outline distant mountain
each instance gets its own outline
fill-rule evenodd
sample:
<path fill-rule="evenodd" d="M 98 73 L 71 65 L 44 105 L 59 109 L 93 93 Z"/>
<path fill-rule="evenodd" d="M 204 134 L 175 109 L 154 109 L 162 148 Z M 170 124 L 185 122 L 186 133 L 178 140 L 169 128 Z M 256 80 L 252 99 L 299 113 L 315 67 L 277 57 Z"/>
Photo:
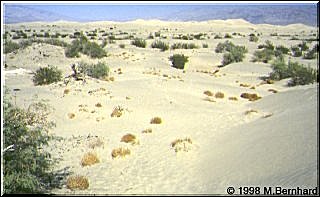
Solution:
<path fill-rule="evenodd" d="M 317 5 L 217 5 L 215 6 L 203 6 L 189 9 L 182 12 L 178 12 L 174 13 L 170 16 L 163 17 L 160 19 L 167 20 L 197 21 L 213 20 L 218 19 L 226 20 L 224 19 L 238 19 L 240 18 L 254 24 L 265 24 L 284 25 L 300 23 L 307 25 L 313 26 L 317 26 Z"/>
<path fill-rule="evenodd" d="M 36 9 L 21 5 L 12 5 L 8 6 L 4 6 L 4 23 L 7 24 L 13 23 L 30 22 L 50 22 L 57 21 L 61 20 L 76 21 L 76 19 L 68 16 L 62 15 L 52 12 L 44 11 L 40 9 Z"/>
<path fill-rule="evenodd" d="M 101 16 L 87 15 L 89 16 L 72 13 L 57 13 L 54 11 L 49 12 L 44 10 L 32 8 L 26 5 L 16 5 L 4 6 L 4 20 L 5 24 L 13 23 L 41 21 L 48 22 L 61 20 L 70 21 L 77 21 L 82 22 L 108 20 L 112 19 L 116 21 L 124 21 L 140 19 L 157 19 L 169 21 L 202 21 L 220 19 L 243 19 L 254 24 L 263 24 L 284 25 L 300 23 L 311 26 L 318 26 L 317 21 L 318 14 L 317 4 L 312 4 L 272 5 L 268 4 L 264 5 L 259 4 L 255 5 L 246 5 L 242 4 L 234 5 L 219 5 L 215 4 L 201 5 L 184 5 L 174 6 L 166 5 L 169 11 L 163 12 L 156 11 L 157 8 L 154 6 L 148 10 L 142 11 L 142 7 L 136 6 L 129 7 L 131 12 L 127 13 L 121 9 L 119 5 L 119 12 L 115 10 L 114 12 L 119 14 L 111 16 L 106 10 L 105 15 Z M 152 9 L 155 9 L 154 13 Z"/>

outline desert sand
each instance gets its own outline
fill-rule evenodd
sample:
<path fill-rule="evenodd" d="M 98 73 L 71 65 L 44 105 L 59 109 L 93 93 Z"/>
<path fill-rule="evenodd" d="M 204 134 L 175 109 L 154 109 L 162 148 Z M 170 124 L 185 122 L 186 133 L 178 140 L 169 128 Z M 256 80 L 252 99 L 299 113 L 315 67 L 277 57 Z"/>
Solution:
<path fill-rule="evenodd" d="M 263 76 L 268 76 L 272 69 L 269 63 L 254 63 L 250 61 L 257 46 L 269 40 L 275 45 L 283 45 L 289 47 L 301 43 L 301 40 L 289 40 L 293 35 L 303 39 L 317 32 L 316 28 L 299 24 L 284 26 L 277 26 L 265 24 L 255 25 L 240 19 L 222 21 L 188 22 L 169 22 L 153 20 L 149 21 L 76 23 L 63 21 L 52 23 L 30 23 L 6 25 L 5 30 L 30 28 L 40 32 L 41 29 L 71 34 L 75 31 L 89 31 L 98 29 L 116 33 L 121 32 L 135 33 L 135 37 L 147 38 L 150 33 L 159 32 L 168 38 L 160 38 L 169 43 L 185 42 L 198 44 L 200 49 L 179 49 L 162 52 L 149 46 L 155 39 L 147 39 L 147 48 L 139 48 L 130 44 L 130 40 L 119 40 L 104 47 L 109 56 L 99 59 L 92 59 L 84 54 L 77 58 L 66 58 L 62 47 L 36 43 L 25 49 L 20 49 L 15 53 L 6 54 L 4 62 L 8 67 L 4 70 L 5 86 L 12 90 L 17 88 L 21 90 L 11 94 L 16 96 L 16 105 L 25 109 L 31 102 L 43 100 L 54 108 L 49 118 L 57 124 L 49 133 L 61 137 L 62 141 L 54 141 L 47 148 L 54 158 L 58 158 L 59 162 L 53 169 L 72 175 L 82 175 L 89 179 L 89 188 L 85 190 L 71 190 L 66 187 L 66 175 L 62 187 L 53 189 L 50 193 L 59 194 L 226 194 L 226 189 L 230 186 L 280 186 L 289 188 L 300 187 L 311 188 L 317 186 L 318 170 L 317 142 L 318 84 L 290 87 L 286 85 L 287 79 L 277 81 L 273 84 L 261 84 Z M 79 61 L 92 62 L 104 62 L 110 66 L 110 73 L 114 78 L 114 82 L 88 78 L 86 83 L 79 81 L 73 81 L 66 85 L 62 82 L 41 86 L 33 86 L 32 73 L 41 66 L 54 65 L 63 71 L 63 77 L 72 74 L 71 64 Z M 220 68 L 223 54 L 217 54 L 214 50 L 218 43 L 229 40 L 238 45 L 246 46 L 249 50 L 243 62 L 235 63 Z M 173 68 L 168 58 L 177 53 L 190 56 L 184 71 Z M 206 33 L 210 38 L 186 41 L 173 39 L 172 35 Z M 88 166 L 81 166 L 82 157 L 88 152 L 95 152 L 101 162 Z M 130 154 L 122 158 L 113 158 L 111 154 L 112 150 L 119 147 L 130 149 Z M 308 60 L 292 57 L 293 60 L 318 69 L 318 59 Z M 257 94 L 263 98 L 253 102 L 239 96 L 244 92 Z M 121 141 L 122 136 L 130 133 L 136 136 L 137 143 L 132 144 Z M 241 33 L 230 39 L 214 39 L 214 35 L 231 33 Z M 250 33 L 261 34 L 258 42 L 249 42 L 248 37 Z M 123 114 L 119 117 L 111 117 L 112 110 L 119 106 Z M 222 92 L 224 97 L 207 96 L 204 91 Z M 161 124 L 149 123 L 153 117 L 161 117 Z M 176 139 L 181 139 L 179 150 L 171 146 Z M 271 36 L 272 32 L 290 36 Z M 208 48 L 201 48 L 203 43 L 208 44 Z M 71 43 L 68 37 L 61 40 Z M 125 48 L 120 48 L 118 44 L 125 44 Z M 239 84 L 250 84 L 246 88 Z M 43 57 L 38 51 L 48 55 Z M 238 100 L 228 100 L 235 96 Z M 310 42 L 311 47 L 317 42 Z M 277 94 L 269 90 L 277 90 Z M 102 40 L 95 40 L 100 44 Z"/>

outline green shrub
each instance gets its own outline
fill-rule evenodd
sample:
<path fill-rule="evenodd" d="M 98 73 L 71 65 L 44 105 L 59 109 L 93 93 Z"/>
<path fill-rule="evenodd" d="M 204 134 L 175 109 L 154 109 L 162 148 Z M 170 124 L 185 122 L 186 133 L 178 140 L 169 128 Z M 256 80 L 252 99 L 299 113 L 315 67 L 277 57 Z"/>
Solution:
<path fill-rule="evenodd" d="M 34 84 L 37 85 L 44 85 L 49 84 L 60 81 L 62 77 L 62 71 L 60 70 L 56 67 L 52 66 L 47 66 L 49 67 L 42 67 L 35 71 L 37 72 L 34 73 L 33 80 Z"/>
<path fill-rule="evenodd" d="M 300 48 L 297 46 L 293 46 L 292 48 L 291 46 L 292 56 L 295 57 L 301 57 L 302 56 L 302 52 Z"/>
<path fill-rule="evenodd" d="M 199 48 L 198 46 L 193 43 L 174 43 L 171 47 L 171 49 L 175 50 L 176 49 L 195 49 Z"/>
<path fill-rule="evenodd" d="M 267 40 L 266 42 L 265 40 L 265 44 L 258 45 L 258 49 L 268 49 L 273 51 L 274 49 L 274 45 L 270 42 L 272 41 Z"/>
<path fill-rule="evenodd" d="M 5 53 L 10 53 L 19 49 L 20 47 L 20 45 L 18 43 L 14 42 L 13 42 L 10 40 L 5 40 L 4 43 L 4 53 L 7 54 Z"/>
<path fill-rule="evenodd" d="M 303 43 L 298 44 L 298 48 L 299 47 L 301 51 L 306 51 L 310 48 L 308 47 L 306 42 L 301 42 Z"/>
<path fill-rule="evenodd" d="M 174 54 L 172 57 L 171 55 L 169 59 L 172 63 L 172 66 L 175 68 L 180 69 L 184 69 L 185 63 L 188 62 L 188 57 L 180 54 Z"/>
<path fill-rule="evenodd" d="M 83 48 L 82 52 L 87 55 L 93 58 L 101 58 L 106 57 L 106 53 L 101 46 L 100 46 L 95 42 L 87 42 L 83 47 Z"/>
<path fill-rule="evenodd" d="M 226 51 L 230 52 L 232 48 L 236 47 L 235 46 L 232 42 L 228 41 L 223 42 L 225 43 L 218 43 L 218 44 L 215 50 L 216 53 L 221 53 Z"/>
<path fill-rule="evenodd" d="M 259 40 L 258 37 L 253 34 L 254 35 L 250 35 L 249 40 L 251 42 L 257 42 Z"/>
<path fill-rule="evenodd" d="M 226 33 L 224 37 L 225 38 L 232 38 L 232 36 L 228 33 Z"/>
<path fill-rule="evenodd" d="M 318 70 L 313 69 L 309 66 L 307 67 L 302 64 L 300 64 L 297 62 L 291 62 L 289 61 L 288 65 L 284 63 L 283 57 L 282 59 L 277 59 L 272 65 L 272 69 L 274 70 L 270 73 L 269 78 L 273 80 L 279 80 L 287 78 L 291 78 L 292 79 L 288 82 L 288 86 L 304 85 L 312 83 L 318 80 Z"/>
<path fill-rule="evenodd" d="M 140 38 L 135 38 L 131 43 L 131 44 L 137 46 L 135 47 L 145 48 L 146 46 L 146 41 Z"/>
<path fill-rule="evenodd" d="M 3 192 L 7 194 L 26 193 L 44 193 L 51 184 L 50 179 L 53 179 L 53 173 L 48 171 L 55 162 L 50 158 L 51 154 L 43 149 L 48 143 L 53 138 L 47 134 L 49 129 L 55 125 L 51 122 L 47 121 L 48 114 L 46 110 L 48 109 L 46 105 L 42 103 L 31 104 L 27 110 L 17 108 L 10 103 L 7 98 L 5 98 L 4 105 L 3 128 L 3 136 L 4 134 L 3 142 L 4 147 L 12 146 L 12 148 L 2 152 L 3 162 Z"/>
<path fill-rule="evenodd" d="M 151 46 L 153 48 L 158 48 L 162 50 L 160 51 L 165 51 L 169 49 L 169 44 L 163 42 L 159 40 L 157 40 L 153 42 Z"/>
<path fill-rule="evenodd" d="M 215 34 L 214 39 L 222 39 L 221 35 L 216 35 Z"/>
<path fill-rule="evenodd" d="M 204 48 L 208 48 L 208 44 L 207 43 L 203 43 L 202 46 Z"/>
<path fill-rule="evenodd" d="M 286 55 L 288 54 L 290 50 L 284 46 L 280 45 L 281 46 L 277 46 L 274 53 L 276 57 L 280 56 L 281 54 Z"/>
<path fill-rule="evenodd" d="M 261 62 L 268 63 L 271 59 L 272 61 L 272 59 L 274 55 L 274 51 L 270 49 L 266 48 L 262 49 L 264 50 L 259 50 L 255 51 L 253 55 L 254 55 L 253 59 L 251 60 L 254 62 Z"/>
<path fill-rule="evenodd" d="M 317 50 L 318 47 L 316 43 L 312 49 L 305 53 L 303 58 L 306 59 L 315 59 L 317 56 L 317 52 L 318 48 Z"/>
<path fill-rule="evenodd" d="M 125 48 L 125 44 L 119 44 L 120 49 L 121 48 Z"/>
<path fill-rule="evenodd" d="M 102 79 L 108 76 L 110 71 L 109 67 L 104 63 L 100 62 L 99 62 L 96 64 L 90 64 L 90 65 L 83 62 L 81 62 L 79 66 L 79 72 L 94 78 L 101 79 Z"/>
<path fill-rule="evenodd" d="M 245 56 L 245 52 L 246 53 L 249 51 L 243 46 L 235 46 L 231 48 L 229 52 L 224 54 L 222 64 L 224 66 L 234 62 L 241 62 Z"/>

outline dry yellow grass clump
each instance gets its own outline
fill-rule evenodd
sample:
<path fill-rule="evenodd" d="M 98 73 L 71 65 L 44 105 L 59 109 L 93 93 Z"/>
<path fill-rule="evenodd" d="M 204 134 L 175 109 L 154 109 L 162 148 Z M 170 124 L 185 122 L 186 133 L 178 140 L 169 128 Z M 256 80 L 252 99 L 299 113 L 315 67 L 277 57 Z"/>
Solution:
<path fill-rule="evenodd" d="M 69 119 L 71 119 L 75 118 L 75 114 L 73 113 L 68 113 L 67 115 Z"/>
<path fill-rule="evenodd" d="M 83 176 L 76 175 L 76 176 L 69 177 L 67 180 L 67 184 L 66 184 L 68 189 L 74 190 L 76 189 L 83 190 L 88 189 L 89 185 L 89 182 L 87 178 Z"/>
<path fill-rule="evenodd" d="M 148 128 L 144 130 L 143 129 L 142 133 L 152 133 L 152 129 L 150 128 Z"/>
<path fill-rule="evenodd" d="M 230 100 L 237 101 L 239 99 L 236 97 L 229 97 L 228 99 Z"/>
<path fill-rule="evenodd" d="M 102 107 L 101 103 L 98 103 L 94 105 L 97 107 Z"/>
<path fill-rule="evenodd" d="M 125 135 L 121 138 L 121 142 L 130 143 L 133 145 L 135 144 L 139 144 L 139 142 L 136 137 L 135 135 L 131 134 L 127 134 Z"/>
<path fill-rule="evenodd" d="M 182 151 L 187 152 L 192 149 L 192 143 L 193 143 L 191 139 L 190 138 L 186 138 L 184 139 L 178 139 L 174 140 L 171 144 L 171 147 L 174 148 L 175 152 L 179 152 Z"/>
<path fill-rule="evenodd" d="M 161 124 L 162 123 L 162 119 L 159 117 L 155 117 L 151 119 L 150 124 Z"/>
<path fill-rule="evenodd" d="M 253 109 L 252 109 L 245 111 L 245 113 L 243 114 L 248 115 L 252 113 L 258 113 L 258 111 Z"/>
<path fill-rule="evenodd" d="M 84 166 L 89 166 L 100 162 L 97 155 L 95 154 L 97 153 L 88 152 L 90 153 L 86 153 L 83 157 L 81 161 L 81 165 Z"/>
<path fill-rule="evenodd" d="M 65 89 L 64 92 L 64 94 L 68 94 L 70 91 L 70 89 Z"/>
<path fill-rule="evenodd" d="M 205 95 L 209 96 L 213 96 L 213 93 L 210 91 L 207 90 L 203 92 Z"/>
<path fill-rule="evenodd" d="M 254 101 L 260 99 L 261 99 L 261 97 L 254 93 L 250 94 L 251 93 L 243 93 L 239 96 L 246 99 L 249 99 L 249 101 Z"/>
<path fill-rule="evenodd" d="M 248 84 L 244 84 L 242 83 L 241 82 L 240 87 L 250 87 L 252 85 Z"/>
<path fill-rule="evenodd" d="M 118 117 L 122 116 L 124 110 L 121 106 L 117 106 L 117 108 L 116 106 L 111 114 L 111 117 Z"/>
<path fill-rule="evenodd" d="M 274 89 L 268 89 L 268 91 L 273 93 L 277 93 L 278 91 Z"/>
<path fill-rule="evenodd" d="M 125 155 L 130 155 L 131 153 L 130 149 L 126 148 L 125 148 L 119 147 L 121 148 L 113 149 L 111 154 L 112 156 L 112 158 L 123 157 L 127 156 Z"/>
<path fill-rule="evenodd" d="M 220 98 L 220 99 L 224 98 L 224 93 L 220 92 L 218 92 L 215 94 L 215 98 Z"/>

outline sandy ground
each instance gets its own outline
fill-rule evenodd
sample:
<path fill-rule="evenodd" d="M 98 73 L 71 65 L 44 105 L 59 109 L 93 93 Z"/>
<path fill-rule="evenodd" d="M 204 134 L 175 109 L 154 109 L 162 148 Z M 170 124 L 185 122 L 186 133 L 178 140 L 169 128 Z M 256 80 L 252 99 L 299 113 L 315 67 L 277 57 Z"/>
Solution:
<path fill-rule="evenodd" d="M 270 64 L 250 62 L 258 44 L 263 44 L 265 40 L 271 40 L 276 46 L 282 44 L 289 47 L 302 42 L 298 40 L 289 40 L 296 35 L 300 38 L 309 38 L 317 29 L 299 24 L 286 26 L 254 25 L 240 19 L 236 20 L 178 23 L 180 22 L 146 21 L 139 20 L 125 23 L 105 22 L 83 24 L 61 22 L 45 24 L 41 23 L 31 23 L 11 25 L 6 27 L 9 31 L 14 28 L 49 29 L 53 32 L 72 32 L 76 30 L 89 31 L 95 29 L 102 29 L 135 33 L 137 37 L 147 37 L 150 32 L 161 31 L 161 35 L 168 35 L 166 41 L 171 44 L 179 42 L 197 43 L 199 49 L 159 51 L 150 47 L 153 40 L 147 40 L 147 48 L 143 49 L 130 45 L 130 40 L 120 40 L 106 46 L 108 57 L 98 60 L 83 55 L 79 58 L 66 58 L 62 47 L 53 46 L 45 44 L 34 44 L 26 49 L 5 55 L 5 62 L 8 66 L 5 72 L 5 85 L 11 90 L 19 88 L 14 101 L 19 107 L 27 107 L 31 102 L 43 100 L 55 108 L 50 117 L 57 125 L 50 133 L 62 137 L 62 141 L 53 141 L 47 149 L 60 161 L 53 170 L 63 170 L 67 173 L 86 176 L 91 184 L 87 190 L 70 190 L 64 185 L 60 188 L 53 189 L 50 193 L 61 194 L 224 194 L 229 186 L 274 186 L 311 188 L 317 186 L 317 136 L 317 106 L 318 84 L 293 87 L 286 87 L 287 80 L 261 85 L 261 76 L 267 76 L 271 71 Z M 87 83 L 73 81 L 67 85 L 62 82 L 44 86 L 33 86 L 31 73 L 41 66 L 54 65 L 63 70 L 64 76 L 71 74 L 70 64 L 81 61 L 92 62 L 105 61 L 110 67 L 111 75 L 116 79 L 112 82 L 88 78 Z M 214 35 L 237 32 L 246 36 L 235 36 L 230 39 L 233 43 L 246 46 L 249 52 L 243 62 L 231 64 L 219 69 L 223 54 L 214 53 L 215 45 L 228 39 L 213 39 Z M 189 56 L 189 61 L 186 65 L 185 72 L 172 67 L 168 57 L 175 53 L 181 53 Z M 207 33 L 211 39 L 182 41 L 170 38 L 176 34 L 200 33 Z M 90 166 L 81 166 L 81 160 L 86 152 L 95 152 L 101 162 Z M 125 146 L 131 150 L 131 154 L 123 158 L 111 158 L 112 149 Z M 181 147 L 187 151 L 176 152 L 171 145 L 174 140 L 190 138 L 192 143 L 185 142 Z M 134 134 L 140 143 L 133 145 L 121 142 L 121 137 L 129 133 Z M 263 98 L 254 102 L 239 97 L 243 92 L 256 93 Z M 316 60 L 304 60 L 300 58 L 291 58 L 315 68 L 319 67 Z M 257 43 L 247 41 L 250 33 L 262 33 Z M 220 92 L 224 93 L 224 98 L 209 97 L 203 93 L 208 90 L 214 93 Z M 111 113 L 119 105 L 123 110 L 122 117 L 111 117 Z M 162 124 L 149 124 L 152 117 L 161 117 Z M 269 36 L 275 32 L 279 34 L 286 34 L 291 36 Z M 39 51 L 48 55 L 48 57 L 39 56 Z M 152 133 L 143 133 L 148 128 L 152 129 Z M 208 48 L 201 48 L 203 43 L 208 43 Z M 92 147 L 97 141 L 101 142 L 100 146 Z M 122 43 L 126 45 L 124 49 L 118 46 Z M 242 88 L 240 83 L 250 85 Z M 278 90 L 277 94 L 268 89 Z M 209 74 L 216 70 L 220 70 L 215 74 Z M 227 98 L 236 97 L 236 101 Z M 68 88 L 69 94 L 63 93 Z M 102 107 L 96 107 L 99 102 Z M 72 112 L 75 116 L 70 118 Z"/>

